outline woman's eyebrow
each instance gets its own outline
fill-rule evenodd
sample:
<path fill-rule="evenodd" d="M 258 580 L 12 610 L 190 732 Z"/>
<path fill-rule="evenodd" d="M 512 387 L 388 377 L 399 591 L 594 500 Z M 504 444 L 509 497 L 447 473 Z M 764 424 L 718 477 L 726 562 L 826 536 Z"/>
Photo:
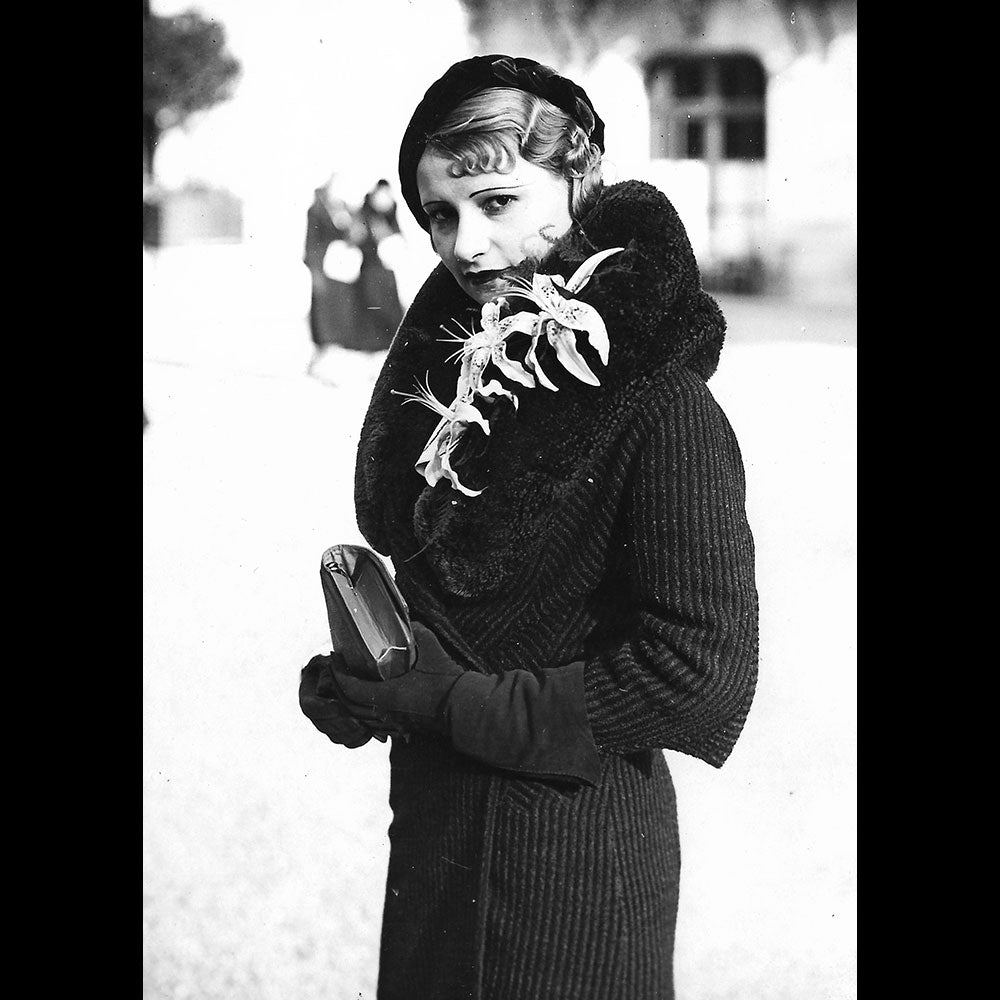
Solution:
<path fill-rule="evenodd" d="M 524 187 L 527 182 L 523 182 L 515 184 L 503 186 L 504 185 L 492 185 L 486 188 L 477 190 L 471 192 L 471 196 L 477 196 L 481 194 L 496 191 L 505 191 L 518 189 Z"/>
<path fill-rule="evenodd" d="M 518 190 L 528 185 L 528 181 L 509 185 L 491 185 L 485 188 L 475 190 L 470 193 L 469 197 L 475 197 L 482 194 L 500 191 L 507 191 Z M 430 206 L 439 204 L 444 205 L 449 205 L 448 199 L 429 199 L 421 204 L 425 210 Z"/>

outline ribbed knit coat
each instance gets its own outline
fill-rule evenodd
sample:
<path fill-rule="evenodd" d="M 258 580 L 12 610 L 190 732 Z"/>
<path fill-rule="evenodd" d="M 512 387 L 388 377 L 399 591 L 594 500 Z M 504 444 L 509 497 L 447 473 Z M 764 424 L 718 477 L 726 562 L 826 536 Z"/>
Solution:
<path fill-rule="evenodd" d="M 441 265 L 431 274 L 404 317 L 374 389 L 361 436 L 356 469 L 356 506 L 360 530 L 374 549 L 390 557 L 413 617 L 428 625 L 463 667 L 492 674 L 584 662 L 586 714 L 602 761 L 598 786 L 531 779 L 480 764 L 434 736 L 392 742 L 390 848 L 382 935 L 379 1000 L 668 1000 L 673 996 L 672 959 L 680 864 L 674 792 L 662 750 L 670 748 L 721 767 L 743 727 L 756 685 L 757 606 L 752 535 L 745 516 L 745 476 L 735 433 L 705 383 L 717 367 L 726 325 L 716 302 L 705 293 L 684 227 L 664 194 L 646 183 L 631 181 L 606 187 L 594 209 L 553 247 L 537 269 L 569 277 L 582 261 L 603 248 L 627 248 L 603 263 L 578 297 L 596 307 L 607 324 L 611 346 L 607 368 L 588 354 L 601 386 L 585 385 L 541 356 L 559 391 L 523 388 L 488 370 L 519 397 L 518 411 L 498 414 L 480 468 L 483 494 L 466 498 L 443 479 L 431 488 L 412 468 L 439 417 L 390 393 L 410 392 L 419 377 L 446 403 L 453 398 L 458 371 L 441 328 L 457 318 L 467 329 L 479 311 Z"/>

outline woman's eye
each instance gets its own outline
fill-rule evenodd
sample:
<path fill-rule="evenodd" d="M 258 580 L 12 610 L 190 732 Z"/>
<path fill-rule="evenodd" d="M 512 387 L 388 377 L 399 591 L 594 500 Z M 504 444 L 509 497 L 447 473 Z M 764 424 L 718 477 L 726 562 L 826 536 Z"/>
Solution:
<path fill-rule="evenodd" d="M 431 223 L 438 225 L 444 224 L 450 220 L 453 214 L 448 208 L 436 208 L 427 211 L 427 216 Z"/>
<path fill-rule="evenodd" d="M 494 214 L 502 211 L 509 205 L 515 201 L 515 196 L 509 195 L 497 195 L 489 198 L 484 205 L 486 211 Z"/>

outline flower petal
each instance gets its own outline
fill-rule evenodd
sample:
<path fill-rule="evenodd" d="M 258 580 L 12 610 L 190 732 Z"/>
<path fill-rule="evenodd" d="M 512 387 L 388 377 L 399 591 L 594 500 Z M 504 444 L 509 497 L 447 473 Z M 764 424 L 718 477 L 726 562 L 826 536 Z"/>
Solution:
<path fill-rule="evenodd" d="M 461 370 L 458 382 L 458 391 L 457 398 L 467 400 L 478 390 L 482 380 L 482 374 L 490 359 L 490 348 L 486 346 L 478 346 L 473 350 L 463 354 Z"/>
<path fill-rule="evenodd" d="M 533 336 L 541 319 L 538 314 L 523 311 L 504 318 L 500 323 L 500 327 L 503 337 L 506 338 L 517 332 Z"/>
<path fill-rule="evenodd" d="M 456 444 L 465 426 L 475 423 L 480 426 L 487 436 L 490 432 L 490 427 L 487 419 L 472 403 L 464 401 L 457 401 L 454 408 L 455 415 L 453 427 L 452 444 Z"/>
<path fill-rule="evenodd" d="M 535 337 L 532 341 L 531 345 L 526 355 L 525 360 L 526 365 L 533 371 L 540 384 L 552 391 L 559 391 L 558 387 L 549 378 L 544 371 L 537 357 L 536 349 L 538 344 L 539 338 Z"/>
<path fill-rule="evenodd" d="M 535 380 L 520 363 L 507 357 L 505 345 L 501 344 L 493 350 L 492 360 L 502 373 L 512 380 L 524 385 L 529 388 L 534 388 Z"/>
<path fill-rule="evenodd" d="M 532 279 L 533 285 L 533 298 L 543 309 L 552 315 L 558 316 L 561 306 L 566 300 L 559 292 L 553 280 L 553 276 L 536 272 Z"/>
<path fill-rule="evenodd" d="M 450 455 L 451 447 L 444 449 L 441 458 L 441 464 L 443 476 L 449 479 L 453 487 L 465 495 L 471 497 L 479 496 L 483 491 L 479 490 L 474 491 L 467 488 L 461 483 L 457 473 L 451 468 L 449 459 Z"/>
<path fill-rule="evenodd" d="M 596 268 L 601 262 L 616 253 L 624 251 L 624 247 L 617 247 L 602 251 L 593 255 L 583 262 L 566 283 L 567 290 L 575 292 L 579 291 L 587 284 Z"/>
<path fill-rule="evenodd" d="M 607 365 L 610 351 L 610 342 L 605 322 L 594 307 L 586 306 L 589 313 L 581 328 L 587 333 L 589 343 L 597 352 L 603 364 Z"/>
<path fill-rule="evenodd" d="M 551 323 L 546 325 L 549 343 L 555 348 L 558 359 L 568 371 L 583 382 L 593 385 L 600 385 L 600 381 L 577 350 L 575 332 L 556 323 Z"/>
<path fill-rule="evenodd" d="M 416 471 L 424 477 L 428 484 L 433 486 L 444 474 L 442 468 L 441 456 L 447 445 L 447 440 L 450 435 L 450 419 L 442 419 L 429 438 L 414 467 Z"/>
<path fill-rule="evenodd" d="M 516 394 L 504 388 L 499 381 L 494 379 L 480 387 L 479 394 L 486 398 L 492 398 L 496 396 L 504 397 L 510 400 L 515 410 L 516 410 L 519 404 L 519 400 Z"/>
<path fill-rule="evenodd" d="M 490 300 L 483 304 L 481 311 L 481 321 L 484 328 L 494 327 L 498 323 L 503 300 Z"/>

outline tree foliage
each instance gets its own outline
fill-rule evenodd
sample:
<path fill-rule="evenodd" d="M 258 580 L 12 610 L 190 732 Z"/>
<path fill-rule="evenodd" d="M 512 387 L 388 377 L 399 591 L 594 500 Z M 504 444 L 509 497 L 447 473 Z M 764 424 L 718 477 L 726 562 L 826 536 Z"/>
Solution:
<path fill-rule="evenodd" d="M 240 62 L 227 52 L 224 27 L 217 21 L 209 20 L 193 10 L 174 16 L 148 15 L 143 21 L 143 117 L 160 131 L 182 124 L 193 113 L 204 110 L 229 99 L 240 72 Z"/>

